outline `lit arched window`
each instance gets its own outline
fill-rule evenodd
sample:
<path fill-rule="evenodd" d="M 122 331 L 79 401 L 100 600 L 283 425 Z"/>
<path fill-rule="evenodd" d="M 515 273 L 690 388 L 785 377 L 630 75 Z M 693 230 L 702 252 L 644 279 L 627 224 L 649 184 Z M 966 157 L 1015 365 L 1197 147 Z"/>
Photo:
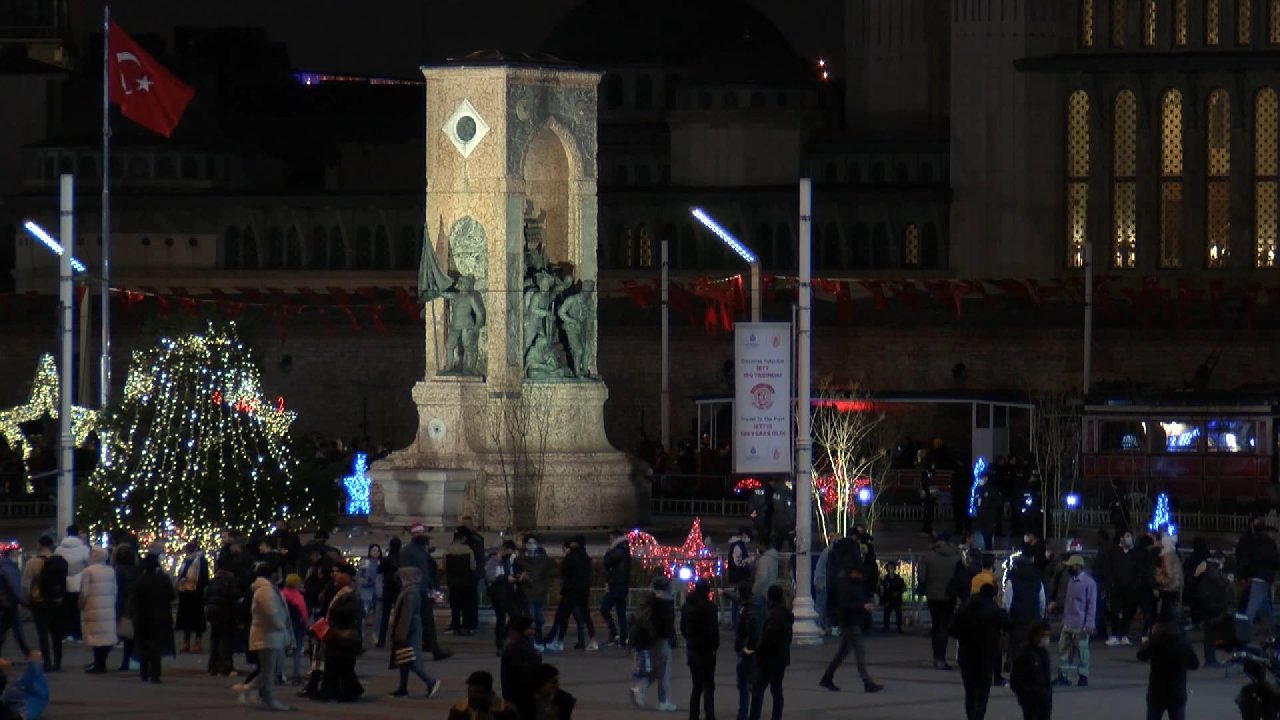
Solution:
<path fill-rule="evenodd" d="M 645 225 L 641 225 L 637 232 L 637 243 L 639 259 L 638 266 L 648 268 L 653 267 L 653 246 L 649 229 Z"/>
<path fill-rule="evenodd" d="M 1136 264 L 1136 200 L 1137 106 L 1134 92 L 1122 89 L 1116 96 L 1115 107 L 1113 146 L 1113 174 L 1112 179 L 1113 201 L 1113 242 L 1111 263 L 1114 268 L 1133 269 Z"/>
<path fill-rule="evenodd" d="M 1157 11 L 1157 0 L 1142 0 L 1142 42 L 1143 46 L 1150 47 L 1155 45 L 1156 39 Z"/>
<path fill-rule="evenodd" d="M 1188 42 L 1188 0 L 1173 0 L 1173 41 L 1175 46 L 1186 46 Z"/>
<path fill-rule="evenodd" d="M 1277 183 L 1280 172 L 1278 155 L 1277 116 L 1280 112 L 1276 90 L 1264 88 L 1257 95 L 1255 102 L 1254 135 L 1255 149 L 1254 167 L 1255 175 L 1255 268 L 1271 268 L 1276 266 L 1277 224 L 1277 204 L 1280 200 Z"/>
<path fill-rule="evenodd" d="M 633 263 L 632 239 L 630 227 L 622 223 L 617 229 L 615 237 L 615 250 L 614 267 L 623 268 L 631 267 Z"/>
<path fill-rule="evenodd" d="M 1111 44 L 1115 47 L 1125 47 L 1126 23 L 1128 0 L 1111 0 Z"/>
<path fill-rule="evenodd" d="M 909 267 L 918 267 L 920 264 L 920 238 L 917 226 L 913 224 L 908 224 L 905 229 L 904 234 L 904 264 Z"/>
<path fill-rule="evenodd" d="M 1094 0 L 1080 0 L 1080 8 L 1079 43 L 1081 47 L 1089 48 L 1093 47 L 1094 41 Z"/>
<path fill-rule="evenodd" d="M 1205 15 L 1204 19 L 1205 37 L 1205 46 L 1215 46 L 1219 44 L 1220 40 L 1220 0 L 1204 0 L 1204 7 Z"/>
<path fill-rule="evenodd" d="M 1181 266 L 1181 247 L 1183 220 L 1183 130 L 1182 93 L 1176 89 L 1169 89 L 1164 93 L 1161 103 L 1161 194 L 1160 217 L 1160 266 L 1166 268 L 1176 268 Z"/>
<path fill-rule="evenodd" d="M 1230 118 L 1229 95 L 1225 89 L 1216 89 L 1210 93 L 1208 101 L 1207 134 L 1207 190 L 1206 205 L 1207 227 L 1207 263 L 1210 268 L 1225 267 L 1229 253 L 1230 219 L 1229 215 L 1230 131 Z"/>
<path fill-rule="evenodd" d="M 1243 45 L 1247 45 L 1251 43 L 1252 29 L 1252 15 L 1251 0 L 1237 0 L 1237 14 L 1236 39 L 1238 44 Z"/>
<path fill-rule="evenodd" d="M 1270 0 L 1268 11 L 1268 42 L 1273 45 L 1280 44 L 1280 0 Z"/>
<path fill-rule="evenodd" d="M 1084 91 L 1078 90 L 1071 93 L 1067 101 L 1066 174 L 1067 263 L 1071 267 L 1082 267 L 1087 233 L 1088 184 L 1090 145 L 1089 122 L 1089 97 Z"/>

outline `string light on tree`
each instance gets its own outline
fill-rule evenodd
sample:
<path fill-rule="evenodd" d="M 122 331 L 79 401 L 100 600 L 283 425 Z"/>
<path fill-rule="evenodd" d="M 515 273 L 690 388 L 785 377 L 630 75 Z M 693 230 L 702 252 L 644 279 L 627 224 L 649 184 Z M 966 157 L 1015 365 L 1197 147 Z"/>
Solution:
<path fill-rule="evenodd" d="M 695 518 L 683 544 L 679 546 L 662 546 L 653 535 L 636 529 L 628 533 L 628 543 L 633 559 L 638 559 L 645 570 L 649 572 L 661 571 L 665 575 L 691 584 L 698 579 L 716 577 L 722 573 L 723 565 L 721 559 L 714 555 L 706 545 L 702 531 L 700 518 Z"/>
<path fill-rule="evenodd" d="M 352 474 L 342 479 L 343 485 L 347 493 L 346 514 L 350 516 L 367 516 L 371 513 L 370 498 L 370 491 L 371 479 L 367 474 L 367 455 L 363 453 L 356 453 L 354 458 Z"/>
<path fill-rule="evenodd" d="M 967 512 L 970 517 L 975 517 L 977 513 L 978 494 L 979 486 L 978 479 L 987 475 L 987 465 L 984 457 L 979 457 L 975 463 L 973 470 L 973 479 L 970 490 L 968 501 L 968 507 Z"/>
<path fill-rule="evenodd" d="M 267 530 L 272 519 L 293 509 L 295 515 L 310 520 L 314 507 L 312 495 L 293 478 L 297 463 L 289 444 L 293 412 L 280 412 L 280 405 L 263 399 L 259 372 L 233 323 L 209 324 L 204 332 L 159 340 L 156 347 L 133 355 L 122 402 L 105 424 L 100 461 L 88 485 L 85 501 L 99 523 L 173 540 L 180 538 L 210 539 L 223 529 L 233 527 L 249 533 Z"/>
<path fill-rule="evenodd" d="M 1151 520 L 1148 525 L 1148 529 L 1152 531 L 1159 531 L 1164 530 L 1170 535 L 1177 535 L 1177 529 L 1174 523 L 1169 499 L 1166 493 L 1160 492 L 1157 496 Z"/>

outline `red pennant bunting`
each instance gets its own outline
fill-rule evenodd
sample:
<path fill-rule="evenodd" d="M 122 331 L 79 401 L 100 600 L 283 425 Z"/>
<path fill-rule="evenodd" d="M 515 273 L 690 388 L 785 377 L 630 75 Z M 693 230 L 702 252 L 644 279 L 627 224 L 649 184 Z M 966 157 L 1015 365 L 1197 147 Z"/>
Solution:
<path fill-rule="evenodd" d="M 145 286 L 141 289 L 155 300 L 159 311 L 162 316 L 167 316 L 168 312 L 168 302 L 166 299 L 156 288 Z"/>
<path fill-rule="evenodd" d="M 197 301 L 189 295 L 186 289 L 171 287 L 170 290 L 184 312 L 193 317 L 197 314 Z"/>
<path fill-rule="evenodd" d="M 886 307 L 886 299 L 883 288 L 883 282 L 876 280 L 863 280 L 858 283 L 872 295 L 874 309 L 878 311 L 883 311 Z"/>
<path fill-rule="evenodd" d="M 639 282 L 627 280 L 623 282 L 623 290 L 640 309 L 647 310 L 660 302 L 660 292 L 654 288 L 654 284 L 647 282 Z M 671 283 L 671 287 L 675 287 L 675 283 Z"/>
<path fill-rule="evenodd" d="M 906 307 L 913 312 L 917 311 L 920 307 L 921 301 L 920 295 L 912 281 L 900 281 L 890 283 L 894 293 L 894 297 L 901 300 Z"/>
<path fill-rule="evenodd" d="M 847 283 L 841 282 L 837 284 L 836 302 L 838 319 L 843 322 L 852 322 L 854 318 L 854 309 L 852 299 L 852 289 Z"/>
<path fill-rule="evenodd" d="M 364 287 L 356 289 L 356 294 L 366 301 L 365 310 L 374 326 L 376 332 L 383 335 L 386 331 L 381 316 L 385 306 L 378 300 L 376 288 L 371 287 Z"/>
<path fill-rule="evenodd" d="M 415 297 L 408 289 L 402 287 L 398 287 L 394 290 L 397 306 L 405 317 L 414 322 L 422 322 L 422 306 L 416 302 Z"/>

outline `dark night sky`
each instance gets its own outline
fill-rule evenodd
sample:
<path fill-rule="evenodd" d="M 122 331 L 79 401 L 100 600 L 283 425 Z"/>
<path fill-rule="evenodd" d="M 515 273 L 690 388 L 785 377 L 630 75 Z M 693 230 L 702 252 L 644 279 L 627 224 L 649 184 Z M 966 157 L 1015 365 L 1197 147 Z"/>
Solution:
<path fill-rule="evenodd" d="M 171 42 L 171 30 L 176 26 L 265 27 L 272 39 L 287 44 L 295 69 L 412 77 L 419 65 L 481 49 L 536 50 L 565 13 L 584 0 L 316 0 L 115 0 L 112 4 L 113 17 L 131 34 L 158 33 Z M 822 55 L 838 63 L 841 53 L 844 0 L 750 0 L 778 25 L 800 55 L 810 58 Z M 73 26 L 78 36 L 94 33 L 101 22 L 101 0 L 71 0 Z"/>

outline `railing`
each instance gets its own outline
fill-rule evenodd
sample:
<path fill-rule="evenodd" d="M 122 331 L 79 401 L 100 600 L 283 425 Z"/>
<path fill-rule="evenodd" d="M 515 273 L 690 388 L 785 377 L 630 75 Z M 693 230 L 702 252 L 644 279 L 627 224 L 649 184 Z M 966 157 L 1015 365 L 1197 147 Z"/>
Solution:
<path fill-rule="evenodd" d="M 11 501 L 7 502 L 0 502 L 0 519 L 39 518 L 53 518 L 56 512 L 55 503 L 48 501 Z"/>
<path fill-rule="evenodd" d="M 726 500 L 671 497 L 661 497 L 652 499 L 652 513 L 662 515 L 724 517 L 746 516 L 749 512 L 747 502 L 742 500 Z"/>

